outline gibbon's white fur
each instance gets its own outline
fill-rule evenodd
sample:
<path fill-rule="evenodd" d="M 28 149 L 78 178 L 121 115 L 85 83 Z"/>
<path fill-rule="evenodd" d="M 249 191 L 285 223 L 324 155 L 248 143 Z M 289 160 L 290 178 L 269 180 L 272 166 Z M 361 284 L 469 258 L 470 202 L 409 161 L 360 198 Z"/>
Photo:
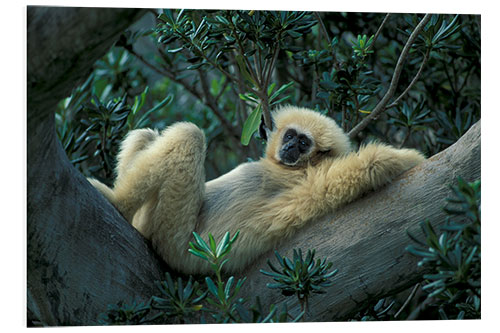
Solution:
<path fill-rule="evenodd" d="M 242 164 L 221 177 L 205 183 L 204 167 L 205 151 L 205 138 L 203 132 L 193 124 L 185 122 L 176 123 L 161 132 L 145 129 L 131 131 L 123 141 L 117 159 L 117 176 L 112 190 L 95 179 L 88 179 L 146 238 L 150 239 L 155 249 L 173 269 L 187 273 L 207 273 L 210 269 L 205 262 L 187 252 L 194 230 L 207 240 L 209 232 L 219 241 L 228 230 L 233 236 L 239 229 L 240 235 L 233 247 L 225 269 L 233 273 L 242 269 L 281 240 L 291 235 L 307 222 L 333 211 L 339 207 L 354 200 L 366 192 L 378 188 L 424 160 L 423 155 L 414 149 L 398 149 L 379 143 L 369 143 L 353 153 L 348 137 L 334 120 L 311 110 L 288 106 L 273 112 L 275 128 L 270 135 L 265 154 L 259 161 Z M 304 138 L 309 148 L 298 156 L 284 151 L 296 149 L 285 142 L 291 137 L 292 141 Z M 287 133 L 301 135 L 294 138 Z"/>

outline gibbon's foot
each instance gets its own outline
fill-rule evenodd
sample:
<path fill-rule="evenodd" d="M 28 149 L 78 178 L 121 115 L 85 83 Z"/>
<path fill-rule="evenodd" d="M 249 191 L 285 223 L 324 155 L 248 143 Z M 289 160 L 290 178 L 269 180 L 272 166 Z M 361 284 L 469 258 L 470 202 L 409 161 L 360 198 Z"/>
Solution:
<path fill-rule="evenodd" d="M 113 190 L 108 187 L 108 186 L 96 179 L 92 178 L 87 178 L 87 179 L 91 184 L 94 187 L 105 197 L 114 205 L 115 205 L 115 198 Z"/>
<path fill-rule="evenodd" d="M 120 178 L 128 169 L 132 167 L 134 161 L 138 153 L 148 147 L 150 143 L 151 143 L 159 137 L 159 134 L 157 130 L 147 129 L 136 129 L 128 133 L 125 138 L 121 143 L 119 152 L 117 156 L 117 163 L 116 172 L 117 178 Z"/>
<path fill-rule="evenodd" d="M 168 127 L 162 131 L 160 140 L 164 141 L 163 143 L 169 151 L 175 149 L 177 154 L 181 156 L 194 154 L 198 155 L 204 153 L 205 149 L 205 136 L 202 130 L 198 128 L 195 124 L 188 122 L 178 122 Z"/>

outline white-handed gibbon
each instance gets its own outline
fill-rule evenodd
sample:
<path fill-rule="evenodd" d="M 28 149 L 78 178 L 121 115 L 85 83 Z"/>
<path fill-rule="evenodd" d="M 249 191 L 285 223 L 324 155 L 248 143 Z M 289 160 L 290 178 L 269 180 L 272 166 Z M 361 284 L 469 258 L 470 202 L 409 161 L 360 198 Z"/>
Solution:
<path fill-rule="evenodd" d="M 112 189 L 94 179 L 89 179 L 109 200 L 146 238 L 150 239 L 154 248 L 172 268 L 185 273 L 206 273 L 210 271 L 209 264 L 187 252 L 194 230 L 206 240 L 210 232 L 219 241 L 228 230 L 233 235 L 239 230 L 240 234 L 231 251 L 230 259 L 225 266 L 226 271 L 233 272 L 241 270 L 265 252 L 272 249 L 278 241 L 288 237 L 309 221 L 322 216 L 359 197 L 366 192 L 378 188 L 424 160 L 423 155 L 414 149 L 398 149 L 379 143 L 369 143 L 353 153 L 348 137 L 334 120 L 311 110 L 288 106 L 273 112 L 274 129 L 270 134 L 264 157 L 255 162 L 243 163 L 228 173 L 206 183 L 204 174 L 205 140 L 203 132 L 193 124 L 185 122 L 175 123 L 161 132 L 146 129 L 132 130 L 123 141 L 117 158 L 116 179 Z"/>

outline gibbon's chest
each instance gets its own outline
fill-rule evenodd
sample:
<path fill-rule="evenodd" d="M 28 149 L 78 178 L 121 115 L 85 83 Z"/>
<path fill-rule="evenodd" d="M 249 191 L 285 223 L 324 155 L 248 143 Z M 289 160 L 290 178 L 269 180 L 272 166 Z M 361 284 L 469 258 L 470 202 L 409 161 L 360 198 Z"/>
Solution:
<path fill-rule="evenodd" d="M 242 164 L 226 174 L 205 184 L 205 195 L 203 204 L 199 216 L 202 224 L 228 219 L 235 219 L 240 220 L 252 215 L 252 211 L 256 204 L 261 204 L 281 191 L 278 186 L 274 186 L 267 180 L 266 173 L 259 162 L 252 162 Z"/>

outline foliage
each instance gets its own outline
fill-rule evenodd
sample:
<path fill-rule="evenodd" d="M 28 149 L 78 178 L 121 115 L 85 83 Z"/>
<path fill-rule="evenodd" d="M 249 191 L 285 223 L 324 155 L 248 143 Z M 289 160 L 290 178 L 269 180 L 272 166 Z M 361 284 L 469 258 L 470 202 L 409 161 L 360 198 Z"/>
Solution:
<path fill-rule="evenodd" d="M 480 281 L 481 267 L 481 251 L 480 192 L 480 180 L 469 183 L 458 177 L 458 185 L 451 188 L 453 193 L 452 197 L 447 198 L 448 204 L 444 209 L 448 216 L 444 225 L 440 228 L 442 232 L 438 234 L 428 221 L 422 222 L 421 227 L 425 236 L 425 244 L 412 236 L 411 237 L 419 246 L 409 246 L 407 251 L 422 258 L 418 265 L 429 268 L 430 272 L 424 275 L 425 282 L 422 289 L 428 293 L 427 298 L 433 302 L 426 307 L 437 309 L 440 319 L 447 319 L 480 318 L 480 305 L 481 285 Z"/>
<path fill-rule="evenodd" d="M 148 316 L 151 314 L 152 308 L 150 302 L 146 304 L 133 301 L 129 304 L 121 302 L 115 305 L 108 305 L 107 311 L 101 314 L 98 322 L 103 325 L 135 325 L 153 323 L 159 317 L 158 314 L 152 317 Z"/>
<path fill-rule="evenodd" d="M 157 287 L 162 292 L 162 297 L 152 296 L 152 308 L 155 309 L 160 310 L 166 318 L 172 318 L 180 323 L 185 323 L 188 318 L 192 317 L 203 308 L 202 301 L 207 297 L 207 292 L 201 292 L 200 284 L 191 277 L 190 276 L 185 286 L 182 279 L 179 277 L 175 283 L 168 272 L 165 274 L 166 280 L 157 283 Z"/>
<path fill-rule="evenodd" d="M 223 323 L 232 321 L 237 323 L 236 312 L 236 304 L 242 302 L 237 296 L 246 278 L 235 280 L 233 276 L 229 277 L 226 282 L 222 278 L 222 268 L 229 259 L 225 258 L 231 249 L 232 245 L 237 238 L 239 233 L 237 233 L 231 239 L 227 232 L 221 242 L 217 245 L 215 240 L 212 235 L 209 235 L 209 241 L 208 245 L 198 234 L 194 233 L 195 243 L 191 242 L 189 252 L 201 258 L 209 263 L 216 276 L 216 282 L 209 276 L 205 277 L 205 281 L 209 294 L 206 301 L 216 310 L 211 312 L 213 318 L 216 322 Z"/>
<path fill-rule="evenodd" d="M 178 120 L 192 121 L 205 131 L 207 139 L 207 176 L 210 180 L 248 159 L 258 159 L 263 151 L 264 127 L 270 127 L 269 111 L 285 103 L 295 104 L 315 109 L 335 118 L 347 132 L 369 115 L 387 88 L 402 47 L 422 16 L 411 14 L 390 14 L 385 21 L 383 14 L 357 13 L 319 13 L 287 11 L 203 10 L 166 10 L 156 10 L 154 26 L 143 22 L 124 33 L 114 48 L 96 64 L 90 77 L 67 98 L 61 102 L 57 114 L 58 132 L 69 158 L 84 174 L 108 182 L 116 153 L 116 145 L 129 129 L 147 127 L 161 129 Z M 390 102 L 386 110 L 354 139 L 359 142 L 375 138 L 398 146 L 415 147 L 429 155 L 437 153 L 457 140 L 480 116 L 480 17 L 471 15 L 433 15 L 416 40 L 404 65 L 396 92 L 397 99 Z M 92 128 L 83 107 L 98 103 L 106 105 L 121 100 L 131 110 L 126 127 L 113 130 L 100 125 Z M 123 125 L 116 121 L 111 127 Z"/>
<path fill-rule="evenodd" d="M 109 305 L 107 312 L 100 315 L 99 322 L 104 325 L 114 325 L 164 323 L 204 323 L 208 322 L 223 323 L 258 323 L 295 322 L 303 318 L 304 312 L 294 318 L 288 312 L 286 303 L 279 305 L 271 304 L 269 310 L 264 309 L 258 296 L 252 305 L 247 305 L 248 301 L 237 296 L 247 278 L 235 279 L 233 275 L 225 279 L 222 273 L 222 267 L 229 260 L 228 256 L 233 244 L 237 239 L 239 231 L 231 238 L 228 232 L 218 244 L 211 234 L 207 242 L 194 232 L 194 241 L 190 243 L 190 253 L 209 263 L 215 276 L 198 277 L 196 281 L 191 275 L 186 282 L 179 276 L 175 281 L 169 273 L 165 273 L 165 280 L 155 283 L 162 295 L 152 296 L 146 304 L 133 301 L 131 305 L 121 302 L 116 305 Z M 325 280 L 320 282 L 317 277 L 322 274 L 311 272 L 311 276 L 316 276 L 316 280 L 313 284 L 316 292 L 323 292 L 318 289 L 328 286 Z M 313 267 L 316 263 L 312 262 L 308 264 Z M 324 269 L 324 260 L 320 266 Z M 205 314 L 209 314 L 209 319 L 205 318 Z M 312 259 L 314 254 L 307 256 Z M 318 267 L 313 269 L 318 272 Z M 310 282 L 307 288 L 311 288 Z"/>
<path fill-rule="evenodd" d="M 324 289 L 333 283 L 329 280 L 339 271 L 336 269 L 330 272 L 327 271 L 334 265 L 330 262 L 326 263 L 326 259 L 314 261 L 315 250 L 308 251 L 305 260 L 302 255 L 302 251 L 299 249 L 293 251 L 293 260 L 286 257 L 282 257 L 276 250 L 275 255 L 281 268 L 276 268 L 268 259 L 268 264 L 272 272 L 261 270 L 262 273 L 273 278 L 276 283 L 270 283 L 266 286 L 272 289 L 281 289 L 283 295 L 288 296 L 296 295 L 301 305 L 301 311 L 307 311 L 309 298 L 312 293 L 320 294 L 325 293 Z"/>

